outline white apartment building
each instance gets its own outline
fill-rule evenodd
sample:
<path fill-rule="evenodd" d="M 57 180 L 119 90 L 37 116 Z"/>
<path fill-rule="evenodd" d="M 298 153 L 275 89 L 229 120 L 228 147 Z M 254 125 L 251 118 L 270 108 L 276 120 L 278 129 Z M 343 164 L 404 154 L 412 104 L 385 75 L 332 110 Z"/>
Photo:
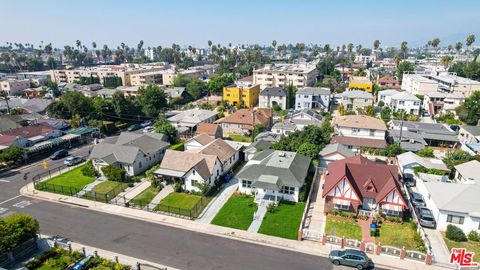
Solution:
<path fill-rule="evenodd" d="M 403 111 L 409 114 L 413 114 L 418 115 L 420 111 L 421 104 L 421 100 L 417 97 L 407 92 L 400 92 L 390 96 L 391 102 L 391 103 L 387 105 L 394 111 Z"/>
<path fill-rule="evenodd" d="M 480 91 L 480 82 L 466 78 L 458 76 L 454 73 L 442 73 L 437 76 L 428 76 L 428 78 L 438 83 L 438 90 L 442 92 L 453 93 L 461 93 L 468 97 L 476 91 Z"/>
<path fill-rule="evenodd" d="M 418 74 L 413 74 L 405 73 L 402 80 L 401 89 L 406 91 L 414 95 L 424 95 L 428 93 L 435 92 L 437 91 L 438 87 L 438 83 L 435 81 L 427 78 L 422 75 Z"/>
<path fill-rule="evenodd" d="M 280 87 L 267 87 L 260 92 L 259 97 L 259 107 L 262 108 L 271 108 L 275 105 L 277 105 L 283 110 L 287 109 L 287 97 L 285 89 L 284 89 Z"/>
<path fill-rule="evenodd" d="M 18 94 L 22 92 L 26 89 L 31 87 L 30 86 L 30 80 L 28 79 L 5 79 L 7 80 L 2 80 L 0 83 L 0 91 L 4 91 L 9 96 Z"/>
<path fill-rule="evenodd" d="M 259 84 L 261 89 L 264 89 L 268 87 L 285 87 L 292 85 L 299 88 L 311 86 L 315 83 L 317 74 L 316 64 L 311 63 L 303 63 L 299 64 L 266 64 L 263 68 L 257 69 L 253 71 L 253 84 Z"/>
<path fill-rule="evenodd" d="M 330 88 L 306 87 L 300 89 L 296 92 L 295 109 L 297 110 L 304 109 L 308 109 L 321 110 L 328 111 L 330 102 Z"/>
<path fill-rule="evenodd" d="M 144 50 L 144 55 L 149 59 L 152 61 L 154 60 L 154 50 L 152 49 L 148 49 Z"/>

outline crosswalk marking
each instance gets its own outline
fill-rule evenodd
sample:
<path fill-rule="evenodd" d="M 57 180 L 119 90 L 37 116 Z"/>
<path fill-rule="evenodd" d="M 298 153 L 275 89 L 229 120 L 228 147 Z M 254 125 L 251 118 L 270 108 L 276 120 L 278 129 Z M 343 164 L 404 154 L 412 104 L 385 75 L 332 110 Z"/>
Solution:
<path fill-rule="evenodd" d="M 22 201 L 13 205 L 14 207 L 23 208 L 32 204 L 30 203 L 32 202 L 25 200 L 23 201 Z"/>
<path fill-rule="evenodd" d="M 1 208 L 0 206 L 0 215 L 6 212 L 7 210 L 8 212 L 8 208 Z"/>

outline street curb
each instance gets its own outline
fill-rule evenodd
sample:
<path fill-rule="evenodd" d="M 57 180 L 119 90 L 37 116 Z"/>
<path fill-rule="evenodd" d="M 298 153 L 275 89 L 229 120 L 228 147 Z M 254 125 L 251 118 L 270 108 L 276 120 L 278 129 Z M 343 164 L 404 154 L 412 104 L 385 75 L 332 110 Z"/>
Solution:
<path fill-rule="evenodd" d="M 65 203 L 70 205 L 73 207 L 78 207 L 102 213 L 148 222 L 190 231 L 205 234 L 216 236 L 248 243 L 266 246 L 310 255 L 324 257 L 328 258 L 328 253 L 320 251 L 316 252 L 304 250 L 300 250 L 291 246 L 272 243 L 268 241 L 262 241 L 236 235 L 235 232 L 237 230 L 232 228 L 230 233 L 222 233 L 209 231 L 198 228 L 195 229 L 166 221 L 161 221 L 145 219 L 126 213 L 107 212 L 99 209 L 91 208 L 88 206 L 75 203 Z M 45 201 L 63 204 L 64 201 L 45 198 L 41 196 L 27 193 L 24 190 L 26 186 L 25 186 L 20 189 L 20 194 L 23 196 L 29 197 Z M 382 267 L 387 269 L 404 270 L 407 268 L 401 268 L 390 265 L 375 263 L 375 267 Z M 442 266 L 436 265 L 431 265 L 440 269 L 449 269 Z M 221 226 L 210 224 L 211 226 L 215 226 L 223 228 L 226 228 Z M 427 265 L 424 266 L 428 269 Z M 268 237 L 274 237 L 273 235 Z M 289 241 L 295 241 L 294 239 Z"/>
<path fill-rule="evenodd" d="M 72 205 L 84 208 L 90 208 L 89 206 L 80 204 L 78 203 L 70 202 L 62 200 L 58 200 L 57 202 L 64 204 Z M 38 198 L 37 196 L 36 198 Z"/>

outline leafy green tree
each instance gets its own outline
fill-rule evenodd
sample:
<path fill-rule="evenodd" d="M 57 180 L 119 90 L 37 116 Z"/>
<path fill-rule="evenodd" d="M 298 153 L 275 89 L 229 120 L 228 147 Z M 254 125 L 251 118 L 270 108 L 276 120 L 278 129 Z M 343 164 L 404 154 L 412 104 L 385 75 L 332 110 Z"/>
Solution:
<path fill-rule="evenodd" d="M 161 89 L 158 85 L 153 84 L 146 86 L 141 86 L 139 89 L 139 94 L 137 100 L 142 109 L 143 113 L 148 117 L 156 117 L 167 105 L 166 95 L 163 89 Z"/>
<path fill-rule="evenodd" d="M 402 61 L 404 62 L 399 63 L 397 70 L 397 76 L 399 83 L 401 83 L 403 78 L 403 75 L 405 72 L 414 71 L 414 65 L 411 63 L 407 61 Z"/>
<path fill-rule="evenodd" d="M 288 108 L 295 108 L 295 97 L 297 89 L 296 87 L 291 84 L 289 84 L 286 89 L 287 95 L 287 102 Z"/>
<path fill-rule="evenodd" d="M 153 125 L 155 132 L 164 134 L 168 136 L 170 142 L 173 143 L 175 142 L 176 136 L 176 131 L 175 127 L 168 123 L 163 117 L 159 117 L 157 121 Z"/>
<path fill-rule="evenodd" d="M 125 170 L 112 165 L 107 165 L 101 169 L 106 178 L 110 181 L 112 181 L 121 182 L 125 180 L 126 171 Z"/>
<path fill-rule="evenodd" d="M 205 83 L 203 82 L 197 78 L 188 83 L 186 86 L 186 90 L 189 95 L 195 100 L 201 97 L 202 93 L 205 88 Z"/>
<path fill-rule="evenodd" d="M 317 145 L 307 142 L 305 142 L 299 146 L 298 149 L 298 153 L 306 156 L 310 158 L 314 159 L 318 158 L 318 155 L 320 151 L 320 149 Z"/>
<path fill-rule="evenodd" d="M 20 245 L 26 241 L 32 238 L 36 237 L 39 229 L 39 224 L 37 220 L 33 219 L 30 215 L 24 214 L 14 214 L 4 218 L 0 218 L 0 253 L 3 253 L 12 249 Z"/>
<path fill-rule="evenodd" d="M 473 159 L 473 157 L 469 155 L 466 151 L 460 150 L 451 150 L 446 153 L 446 156 L 444 160 L 443 160 L 448 169 L 453 170 L 456 165 L 464 163 L 469 161 Z"/>
<path fill-rule="evenodd" d="M 176 87 L 186 87 L 189 82 L 193 81 L 184 74 L 177 74 L 173 82 L 173 85 Z"/>
<path fill-rule="evenodd" d="M 104 84 L 103 82 L 104 87 L 112 89 L 114 89 L 118 87 L 123 85 L 122 79 L 120 77 L 116 76 L 109 76 L 104 78 Z"/>
<path fill-rule="evenodd" d="M 260 133 L 264 131 L 265 131 L 265 126 L 261 124 L 256 124 L 253 129 L 252 135 L 254 139 L 259 133 Z"/>
<path fill-rule="evenodd" d="M 402 148 L 401 150 L 400 144 L 396 143 L 392 144 L 390 144 L 386 146 L 385 151 L 385 156 L 390 157 L 396 156 L 402 153 Z"/>
<path fill-rule="evenodd" d="M 465 122 L 469 125 L 477 125 L 480 119 L 480 91 L 475 91 L 470 97 L 466 98 L 464 103 L 458 107 L 456 109 L 457 115 L 458 113 L 460 119 Z"/>
<path fill-rule="evenodd" d="M 435 157 L 434 154 L 433 149 L 429 147 L 426 147 L 422 149 L 421 150 L 416 152 L 416 154 L 422 157 L 427 157 L 431 158 Z"/>
<path fill-rule="evenodd" d="M 26 152 L 26 150 L 16 145 L 14 145 L 5 149 L 0 152 L 0 161 L 6 162 L 6 163 L 22 161 L 24 156 Z"/>
<path fill-rule="evenodd" d="M 294 132 L 289 134 L 289 136 L 282 136 L 279 141 L 273 144 L 272 147 L 273 149 L 287 151 L 298 151 L 299 148 L 303 143 L 308 142 L 315 145 L 319 147 L 319 149 L 324 147 L 325 145 L 329 143 L 331 136 L 333 132 L 333 128 L 329 122 L 325 121 L 321 127 L 315 126 L 306 126 L 303 130 Z"/>
<path fill-rule="evenodd" d="M 234 83 L 234 75 L 222 74 L 220 75 L 216 75 L 211 77 L 208 82 L 206 86 L 210 93 L 220 93 L 223 91 L 223 87 L 230 85 Z"/>

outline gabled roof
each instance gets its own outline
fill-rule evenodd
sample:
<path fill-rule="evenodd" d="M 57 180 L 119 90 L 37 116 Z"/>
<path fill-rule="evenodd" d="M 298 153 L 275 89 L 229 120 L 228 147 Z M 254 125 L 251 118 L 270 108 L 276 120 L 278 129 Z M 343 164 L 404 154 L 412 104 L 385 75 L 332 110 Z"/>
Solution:
<path fill-rule="evenodd" d="M 234 156 L 237 151 L 237 150 L 233 148 L 233 147 L 223 140 L 221 139 L 215 139 L 203 147 L 195 149 L 190 150 L 187 152 L 195 152 L 206 155 L 214 155 L 218 157 L 220 161 L 224 164 L 233 156 Z"/>
<path fill-rule="evenodd" d="M 268 126 L 270 122 L 272 115 L 271 109 L 259 109 L 255 110 L 249 109 L 240 109 L 235 112 L 225 117 L 218 120 L 217 123 L 230 123 L 248 125 L 252 125 L 253 119 L 253 114 L 255 114 L 255 124 L 263 124 L 264 126 Z"/>
<path fill-rule="evenodd" d="M 476 160 L 473 160 L 468 162 L 460 164 L 455 166 L 456 171 L 460 174 L 465 178 L 469 180 L 474 181 L 478 184 L 480 184 L 480 162 Z"/>
<path fill-rule="evenodd" d="M 442 160 L 438 159 L 421 157 L 414 153 L 409 151 L 401 154 L 397 156 L 397 157 L 399 164 L 404 166 L 409 164 L 416 163 L 428 169 L 436 169 L 445 171 L 449 171 L 449 170 Z"/>
<path fill-rule="evenodd" d="M 383 90 L 378 92 L 378 95 L 381 96 L 390 96 L 394 95 L 398 93 L 400 93 L 400 91 L 399 90 L 391 89 L 386 89 L 388 90 Z"/>
<path fill-rule="evenodd" d="M 207 155 L 194 152 L 185 151 L 187 152 L 171 150 L 167 150 L 160 165 L 160 168 L 155 171 L 154 174 L 167 175 L 171 175 L 171 171 L 179 173 L 178 176 L 180 177 L 184 175 L 188 172 L 193 169 L 204 179 L 208 179 L 213 173 L 215 162 L 218 158 L 213 155 Z"/>
<path fill-rule="evenodd" d="M 338 153 L 345 157 L 351 157 L 355 155 L 355 153 L 343 145 L 341 144 L 335 143 L 337 144 L 329 144 L 322 149 L 319 154 L 321 156 L 319 157 L 330 155 L 336 153 Z"/>
<path fill-rule="evenodd" d="M 476 137 L 479 136 L 480 136 L 480 126 L 467 125 L 463 125 L 460 127 L 469 133 Z"/>
<path fill-rule="evenodd" d="M 330 95 L 331 91 L 329 88 L 319 87 L 303 87 L 305 88 L 301 88 L 295 93 L 298 95 Z"/>
<path fill-rule="evenodd" d="M 11 145 L 15 141 L 17 137 L 22 137 L 20 138 L 28 139 L 39 136 L 44 136 L 52 131 L 57 129 L 56 128 L 46 123 L 38 123 L 40 124 L 35 124 L 21 127 L 1 132 L 0 135 L 0 145 Z"/>
<path fill-rule="evenodd" d="M 379 139 L 373 139 L 361 137 L 354 137 L 348 136 L 334 135 L 331 140 L 332 143 L 336 143 L 346 145 L 350 145 L 360 147 L 369 147 L 383 149 L 385 148 L 387 144 L 385 140 Z"/>
<path fill-rule="evenodd" d="M 268 149 L 258 153 L 249 161 L 235 177 L 239 179 L 251 180 L 253 185 L 257 181 L 267 178 L 272 180 L 272 177 L 278 177 L 278 181 L 275 185 L 280 186 L 300 187 L 304 185 L 311 159 L 295 152 L 279 151 Z"/>
<path fill-rule="evenodd" d="M 209 123 L 202 122 L 197 125 L 196 135 L 202 134 L 206 134 L 210 136 L 216 136 L 217 132 L 218 132 L 221 130 L 221 126 L 217 124 Z"/>
<path fill-rule="evenodd" d="M 389 75 L 386 75 L 384 76 L 379 79 L 379 83 L 398 83 L 396 79 L 393 77 Z"/>
<path fill-rule="evenodd" d="M 169 122 L 176 123 L 187 125 L 195 125 L 212 117 L 216 116 L 217 113 L 214 111 L 199 109 L 192 109 L 190 110 L 184 111 L 171 117 L 166 120 Z"/>
<path fill-rule="evenodd" d="M 339 96 L 342 97 L 352 98 L 367 99 L 373 99 L 373 95 L 371 93 L 362 91 L 360 90 L 349 90 L 351 91 L 346 91 L 340 94 Z"/>
<path fill-rule="evenodd" d="M 376 118 L 364 115 L 347 115 L 343 116 L 339 116 L 334 118 L 334 125 L 341 127 L 359 128 L 364 129 L 366 129 L 387 130 L 387 128 L 383 120 Z"/>
<path fill-rule="evenodd" d="M 478 197 L 480 193 L 480 183 L 472 184 L 446 183 L 444 182 L 426 182 L 424 184 L 432 200 L 439 210 L 449 211 L 463 213 L 480 218 L 480 201 Z"/>
<path fill-rule="evenodd" d="M 202 145 L 202 146 L 207 144 L 213 141 L 215 138 L 205 133 L 202 133 L 186 141 L 185 143 L 188 143 L 192 141 L 195 141 Z"/>
<path fill-rule="evenodd" d="M 261 91 L 259 95 L 262 96 L 276 96 L 285 97 L 286 95 L 285 89 L 284 89 L 280 87 L 268 87 Z"/>
<path fill-rule="evenodd" d="M 391 99 L 394 100 L 414 101 L 420 101 L 420 99 L 414 95 L 409 93 L 405 91 L 403 92 L 399 92 L 391 96 Z"/>
<path fill-rule="evenodd" d="M 344 177 L 346 177 L 354 189 L 360 200 L 364 198 L 375 198 L 378 203 L 396 188 L 400 192 L 399 183 L 398 170 L 397 166 L 387 165 L 374 162 L 360 155 L 355 156 L 333 162 L 328 165 L 327 174 L 325 180 L 323 195 L 324 198 Z M 373 189 L 368 188 L 373 185 Z"/>

